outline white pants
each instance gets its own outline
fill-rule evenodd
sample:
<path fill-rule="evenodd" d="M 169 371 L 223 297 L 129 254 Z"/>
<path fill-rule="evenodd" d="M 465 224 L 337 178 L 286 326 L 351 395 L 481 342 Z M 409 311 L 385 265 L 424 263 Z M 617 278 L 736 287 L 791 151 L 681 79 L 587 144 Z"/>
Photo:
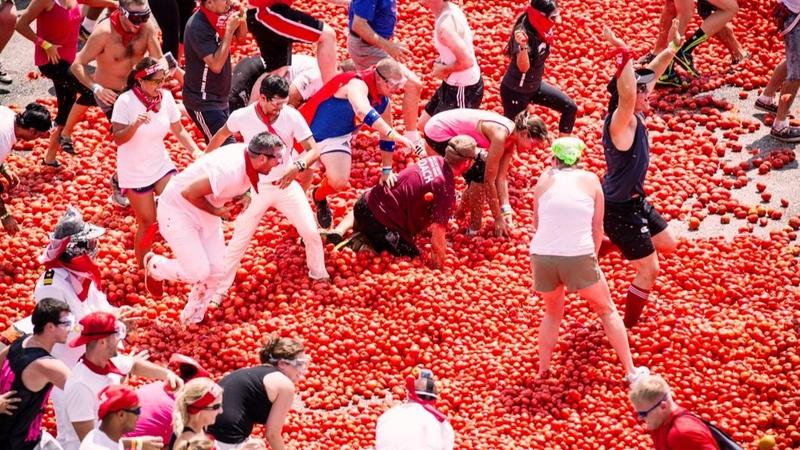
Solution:
<path fill-rule="evenodd" d="M 182 207 L 175 205 L 168 201 L 162 201 L 158 203 L 157 216 L 160 233 L 172 249 L 175 259 L 168 259 L 159 255 L 152 256 L 149 266 L 150 274 L 157 280 L 173 280 L 194 284 L 188 300 L 208 302 L 216 289 L 224 268 L 222 264 L 225 250 L 225 245 L 221 218 L 209 217 L 198 220 L 196 214 L 191 214 Z"/>
<path fill-rule="evenodd" d="M 272 207 L 285 216 L 288 220 L 297 230 L 304 242 L 309 276 L 313 279 L 329 278 L 325 265 L 323 245 L 311 207 L 301 186 L 294 180 L 288 187 L 282 189 L 270 183 L 260 183 L 258 187 L 259 193 L 253 193 L 251 204 L 239 215 L 234 223 L 234 232 L 226 248 L 224 263 L 224 274 L 221 279 L 217 293 L 223 295 L 232 286 L 242 258 L 246 252 L 259 223 L 268 209 Z"/>

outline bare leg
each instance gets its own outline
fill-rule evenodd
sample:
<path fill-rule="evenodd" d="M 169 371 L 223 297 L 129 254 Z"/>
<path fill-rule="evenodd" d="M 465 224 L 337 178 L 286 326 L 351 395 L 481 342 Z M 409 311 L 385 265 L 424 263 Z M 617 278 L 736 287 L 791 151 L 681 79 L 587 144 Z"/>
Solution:
<path fill-rule="evenodd" d="M 154 196 L 152 192 L 141 194 L 135 192 L 129 189 L 126 194 L 134 213 L 137 223 L 137 229 L 134 238 L 134 248 L 136 260 L 140 267 L 143 267 L 143 259 L 145 254 L 150 250 L 150 246 L 144 246 L 145 235 L 150 227 L 156 222 L 156 208 Z"/>
<path fill-rule="evenodd" d="M 607 336 L 618 357 L 622 363 L 627 374 L 633 374 L 635 370 L 631 354 L 627 335 L 624 324 L 611 299 L 607 283 L 603 275 L 601 279 L 593 285 L 578 291 L 580 295 L 588 301 L 596 313 L 599 315 Z"/>
<path fill-rule="evenodd" d="M 0 54 L 2 52 L 14 33 L 16 24 L 17 12 L 13 2 L 4 2 L 0 7 Z"/>
<path fill-rule="evenodd" d="M 564 286 L 562 284 L 554 290 L 550 292 L 540 294 L 544 302 L 545 310 L 544 316 L 540 325 L 537 341 L 538 342 L 539 364 L 538 376 L 541 377 L 549 370 L 553 352 L 556 345 L 561 321 L 564 313 Z"/>
<path fill-rule="evenodd" d="M 708 0 L 716 9 L 712 14 L 705 19 L 700 27 L 706 35 L 711 36 L 719 32 L 728 24 L 738 12 L 739 7 L 736 0 Z"/>
<path fill-rule="evenodd" d="M 746 54 L 734 33 L 733 28 L 729 22 L 715 36 L 726 48 L 729 51 L 734 62 L 738 61 L 744 58 Z"/>
<path fill-rule="evenodd" d="M 44 162 L 48 164 L 52 164 L 56 160 L 56 156 L 59 148 L 58 140 L 64 127 L 58 126 L 51 134 L 50 136 L 48 148 L 44 157 Z"/>
<path fill-rule="evenodd" d="M 323 82 L 325 83 L 335 76 L 337 72 L 336 34 L 332 28 L 324 23 L 321 37 L 317 44 L 317 58 Z"/>
<path fill-rule="evenodd" d="M 406 132 L 418 130 L 418 120 L 420 96 L 422 88 L 422 82 L 419 77 L 404 66 L 402 66 L 403 72 L 407 79 L 404 89 L 402 106 L 403 118 Z"/>
<path fill-rule="evenodd" d="M 800 85 L 800 80 L 788 80 L 783 83 L 778 104 L 778 110 L 776 114 L 775 121 L 776 122 L 787 120 L 789 112 Z"/>
<path fill-rule="evenodd" d="M 766 87 L 762 95 L 772 98 L 777 94 L 786 79 L 787 75 L 787 66 L 786 59 L 784 59 L 776 66 Z"/>
<path fill-rule="evenodd" d="M 347 232 L 353 228 L 354 224 L 354 211 L 352 208 L 344 217 L 340 223 L 334 228 L 334 231 L 341 236 L 344 236 Z"/>

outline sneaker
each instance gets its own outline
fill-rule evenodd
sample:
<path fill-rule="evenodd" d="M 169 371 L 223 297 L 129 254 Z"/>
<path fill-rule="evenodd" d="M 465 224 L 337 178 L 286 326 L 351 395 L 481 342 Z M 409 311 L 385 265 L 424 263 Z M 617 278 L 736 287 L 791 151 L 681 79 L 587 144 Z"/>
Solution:
<path fill-rule="evenodd" d="M 189 295 L 186 306 L 185 306 L 180 315 L 180 321 L 185 325 L 195 324 L 201 322 L 205 317 L 209 302 L 206 301 L 205 292 L 206 288 L 204 283 L 198 283 L 193 288 Z"/>
<path fill-rule="evenodd" d="M 663 74 L 656 82 L 657 85 L 662 86 L 679 87 L 679 88 L 684 86 L 684 82 L 678 74 L 673 70 L 669 70 Z"/>
<path fill-rule="evenodd" d="M 224 296 L 219 293 L 216 293 L 211 296 L 209 303 L 209 307 L 216 308 L 222 307 L 222 303 Z"/>
<path fill-rule="evenodd" d="M 651 373 L 647 367 L 641 366 L 640 367 L 636 367 L 634 373 L 627 374 L 625 377 L 625 380 L 630 387 L 637 381 L 647 376 Z"/>
<path fill-rule="evenodd" d="M 335 231 L 324 231 L 320 233 L 324 239 L 326 243 L 330 243 L 335 246 L 339 244 L 344 241 L 343 236 L 339 233 Z"/>
<path fill-rule="evenodd" d="M 795 143 L 800 142 L 800 127 L 787 126 L 780 130 L 772 129 L 770 135 L 774 138 L 780 141 L 788 143 Z"/>
<path fill-rule="evenodd" d="M 116 178 L 112 176 L 110 183 L 112 187 L 112 194 L 110 200 L 115 204 L 123 208 L 129 207 L 129 201 L 123 193 L 120 187 Z"/>
<path fill-rule="evenodd" d="M 13 80 L 8 74 L 8 73 L 4 71 L 2 66 L 0 63 L 0 83 L 6 84 L 10 84 L 14 81 Z"/>
<path fill-rule="evenodd" d="M 645 65 L 651 63 L 654 59 L 656 55 L 651 52 L 641 57 L 637 62 L 641 65 Z"/>
<path fill-rule="evenodd" d="M 689 53 L 679 50 L 674 57 L 674 61 L 676 62 L 688 72 L 691 76 L 696 77 L 700 75 L 696 69 L 693 64 L 693 56 Z"/>
<path fill-rule="evenodd" d="M 157 299 L 163 297 L 163 281 L 157 280 L 150 275 L 150 261 L 156 254 L 152 252 L 148 252 L 143 258 L 145 277 L 145 286 L 147 291 L 152 297 Z"/>
<path fill-rule="evenodd" d="M 67 153 L 71 155 L 77 155 L 72 142 L 71 137 L 65 136 L 61 135 L 63 136 L 59 136 L 58 143 L 62 150 Z"/>
<path fill-rule="evenodd" d="M 331 227 L 332 223 L 332 212 L 328 204 L 327 199 L 318 202 L 315 198 L 315 194 L 317 189 L 316 187 L 312 192 L 312 199 L 314 199 L 317 220 L 320 227 L 327 229 Z"/>
<path fill-rule="evenodd" d="M 778 106 L 776 102 L 769 103 L 765 102 L 760 99 L 757 99 L 754 106 L 756 109 L 773 114 L 777 114 Z"/>

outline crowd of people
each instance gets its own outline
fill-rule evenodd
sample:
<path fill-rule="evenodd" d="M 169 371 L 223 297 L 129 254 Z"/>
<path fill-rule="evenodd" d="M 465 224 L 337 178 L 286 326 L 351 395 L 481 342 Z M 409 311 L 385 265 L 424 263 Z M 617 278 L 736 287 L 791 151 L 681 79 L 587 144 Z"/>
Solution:
<path fill-rule="evenodd" d="M 34 102 L 18 113 L 0 106 L 0 164 L 19 141 L 50 137 L 41 164 L 60 168 L 60 151 L 73 156 L 85 146 L 72 134 L 89 107 L 98 107 L 109 120 L 117 156 L 109 200 L 136 216 L 134 250 L 149 296 L 162 297 L 165 280 L 193 285 L 179 320 L 184 324 L 202 323 L 209 308 L 223 303 L 263 216 L 271 206 L 286 217 L 302 237 L 310 279 L 328 283 L 324 242 L 414 258 L 421 254 L 414 238 L 430 231 L 432 266 L 446 268 L 448 223 L 458 208 L 470 217 L 466 235 L 481 233 L 484 205 L 492 213 L 494 235 L 506 238 L 515 224 L 508 184 L 514 153 L 545 145 L 552 151 L 551 167 L 540 175 L 534 191 L 534 228 L 530 246 L 533 286 L 545 303 L 538 339 L 540 378 L 547 378 L 568 291 L 580 293 L 597 313 L 624 370 L 632 404 L 651 433 L 656 448 L 719 448 L 709 427 L 677 405 L 665 381 L 633 362 L 626 332 L 638 325 L 659 275 L 659 256 L 675 250 L 676 242 L 658 211 L 648 202 L 644 186 L 651 154 L 645 119 L 655 85 L 682 86 L 682 76 L 698 76 L 691 52 L 714 35 L 730 50 L 733 66 L 748 58 L 729 25 L 738 10 L 737 0 L 698 0 L 702 25 L 685 41 L 693 1 L 667 0 L 653 52 L 636 62 L 626 43 L 606 27 L 603 34 L 615 59 L 602 140 L 607 169 L 602 179 L 579 166 L 586 144 L 574 135 L 578 103 L 542 77 L 562 13 L 556 0 L 533 0 L 511 25 L 505 51 L 510 62 L 501 80 L 484 80 L 473 46 L 474 34 L 462 9 L 449 0 L 419 0 L 434 17 L 432 41 L 437 54 L 430 73 L 441 83 L 420 112 L 422 79 L 408 68 L 409 48 L 395 38 L 397 0 L 328 0 L 348 8 L 347 50 L 351 59 L 337 61 L 337 30 L 285 0 L 252 0 L 245 6 L 226 0 L 35 0 L 18 16 L 11 1 L 0 4 L 0 52 L 14 29 L 35 44 L 34 64 L 53 82 L 58 111 L 54 119 L 46 107 Z M 281 431 L 310 360 L 301 341 L 272 336 L 259 352 L 261 365 L 237 370 L 215 382 L 199 362 L 177 353 L 166 367 L 150 362 L 147 354 L 118 355 L 128 330 L 137 326 L 136 309 L 110 306 L 101 288 L 101 270 L 93 261 L 105 229 L 85 222 L 79 210 L 67 207 L 40 258 L 44 271 L 33 289 L 34 311 L 4 332 L 0 377 L 0 449 L 233 449 L 286 448 Z M 418 369 L 407 381 L 408 402 L 386 412 L 377 423 L 376 449 L 453 448 L 454 430 L 434 405 L 440 391 L 431 371 Z M 788 113 L 800 82 L 800 0 L 780 0 L 773 13 L 787 52 L 755 106 L 776 115 L 770 135 L 786 142 L 800 142 L 800 129 L 788 124 Z M 362 192 L 350 211 L 335 224 L 328 198 L 351 188 L 352 137 L 365 125 L 379 134 L 380 183 Z M 628 289 L 623 316 L 616 309 L 597 259 L 616 248 L 637 272 Z M 170 132 L 195 160 L 179 173 L 164 143 Z M 481 109 L 485 82 L 499 82 L 502 112 Z M 231 48 L 250 35 L 260 51 L 232 65 Z M 531 112 L 531 103 L 560 112 L 557 134 Z M 42 414 L 50 398 L 56 412 L 57 440 L 42 429 Z M 394 153 L 398 147 L 417 154 L 417 162 L 395 174 Z M 0 199 L 0 221 L 12 236 L 21 227 Z M 20 180 L 2 163 L 0 190 L 12 192 Z M 293 42 L 316 43 L 316 57 L 293 54 Z M 150 251 L 159 233 L 173 252 L 170 259 Z M 160 380 L 134 389 L 123 383 L 129 374 Z M 181 115 L 189 116 L 205 142 L 197 143 L 181 123 Z M 180 103 L 162 85 L 171 77 L 183 86 Z M 391 104 L 400 97 L 404 133 L 396 129 Z M 456 177 L 463 177 L 467 186 L 457 206 Z M 232 220 L 233 236 L 225 243 L 222 220 Z M 265 425 L 264 441 L 250 436 L 257 424 Z M 0 84 L 14 82 L 0 68 Z M 315 172 L 324 169 L 320 182 L 313 186 Z"/>

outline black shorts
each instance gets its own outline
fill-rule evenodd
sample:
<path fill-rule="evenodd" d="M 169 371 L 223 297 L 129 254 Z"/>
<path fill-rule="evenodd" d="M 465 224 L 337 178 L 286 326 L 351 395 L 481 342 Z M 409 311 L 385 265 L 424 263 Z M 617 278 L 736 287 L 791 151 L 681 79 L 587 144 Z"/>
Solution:
<path fill-rule="evenodd" d="M 293 42 L 313 43 L 318 41 L 323 29 L 324 23 L 304 12 L 295 9 L 285 4 L 278 4 L 265 8 L 251 9 L 247 11 L 247 25 L 259 48 L 268 72 L 291 64 L 292 46 Z"/>
<path fill-rule="evenodd" d="M 459 108 L 470 108 L 474 109 L 479 107 L 481 103 L 484 91 L 484 86 L 482 78 L 476 83 L 469 86 L 452 86 L 447 84 L 443 81 L 434 93 L 431 99 L 425 107 L 425 112 L 431 117 L 440 112 L 446 111 Z"/>
<path fill-rule="evenodd" d="M 708 0 L 697 0 L 697 10 L 698 14 L 701 18 L 705 19 L 711 15 L 712 13 L 716 11 L 716 7 L 711 4 Z"/>
<path fill-rule="evenodd" d="M 625 202 L 614 202 L 606 201 L 605 206 L 604 224 L 605 232 L 613 244 L 619 247 L 624 257 L 629 260 L 637 260 L 648 256 L 655 252 L 655 248 L 651 238 L 667 228 L 667 223 L 646 199 L 638 198 Z"/>
<path fill-rule="evenodd" d="M 253 86 L 260 76 L 266 73 L 266 66 L 260 56 L 252 56 L 243 59 L 234 67 L 232 75 L 231 90 L 228 100 L 229 106 L 229 110 L 232 112 L 249 105 L 251 91 Z"/>
<path fill-rule="evenodd" d="M 425 140 L 428 145 L 436 152 L 441 156 L 445 156 L 445 154 L 449 141 L 439 142 L 440 141 L 435 141 L 425 135 Z"/>
<path fill-rule="evenodd" d="M 114 104 L 109 105 L 101 101 L 92 93 L 86 93 L 79 96 L 75 103 L 79 105 L 90 107 L 95 106 L 99 107 L 104 114 L 110 123 L 113 114 Z M 114 91 L 119 95 L 123 92 L 121 91 Z"/>
<path fill-rule="evenodd" d="M 414 257 L 419 256 L 420 253 L 416 245 L 406 240 L 396 231 L 390 230 L 378 221 L 368 207 L 365 195 L 363 193 L 354 206 L 354 221 L 353 230 L 360 233 L 365 236 L 374 250 L 379 253 L 385 250 L 396 256 L 405 256 Z"/>

